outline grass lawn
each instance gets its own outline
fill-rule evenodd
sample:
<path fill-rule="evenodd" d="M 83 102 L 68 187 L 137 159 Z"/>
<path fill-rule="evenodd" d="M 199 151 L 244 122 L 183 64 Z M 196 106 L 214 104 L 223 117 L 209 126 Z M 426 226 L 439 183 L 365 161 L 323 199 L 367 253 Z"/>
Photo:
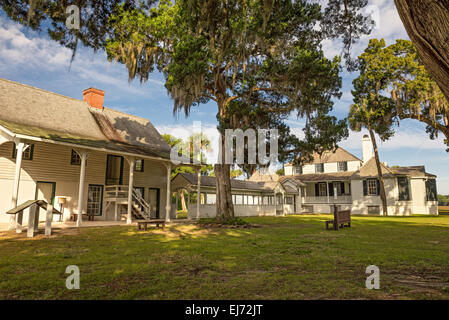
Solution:
<path fill-rule="evenodd" d="M 163 231 L 152 229 L 146 232 L 137 232 L 135 227 L 112 227 L 57 230 L 50 239 L 40 235 L 30 241 L 24 234 L 0 233 L 0 299 L 216 299 L 376 299 L 449 298 L 449 215 L 401 217 L 353 217 L 353 228 L 336 231 L 324 231 L 324 223 L 330 216 L 307 215 L 283 217 L 258 217 L 245 219 L 262 227 L 247 229 L 201 229 L 194 225 L 182 225 L 170 226 Z M 67 265 L 76 265 L 80 268 L 81 290 L 65 289 L 65 270 Z M 380 290 L 365 289 L 366 267 L 373 264 L 380 268 Z"/>

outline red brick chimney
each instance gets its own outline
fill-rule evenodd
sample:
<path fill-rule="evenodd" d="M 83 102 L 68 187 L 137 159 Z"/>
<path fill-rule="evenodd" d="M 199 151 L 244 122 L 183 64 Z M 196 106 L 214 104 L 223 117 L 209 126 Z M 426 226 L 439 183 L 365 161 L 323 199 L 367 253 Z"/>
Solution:
<path fill-rule="evenodd" d="M 94 88 L 89 88 L 83 91 L 83 100 L 87 102 L 91 107 L 96 108 L 102 110 L 103 108 L 104 95 L 104 91 Z"/>

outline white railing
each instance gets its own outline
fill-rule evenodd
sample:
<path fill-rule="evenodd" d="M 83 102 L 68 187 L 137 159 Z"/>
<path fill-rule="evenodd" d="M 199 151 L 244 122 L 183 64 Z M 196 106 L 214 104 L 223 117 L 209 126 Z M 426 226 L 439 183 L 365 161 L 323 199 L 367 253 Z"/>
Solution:
<path fill-rule="evenodd" d="M 128 198 L 129 186 L 123 185 L 114 185 L 110 186 L 105 186 L 105 201 L 123 201 L 127 202 Z M 136 214 L 142 217 L 142 218 L 149 219 L 151 215 L 151 208 L 150 204 L 146 202 L 140 193 L 133 189 L 132 194 L 133 207 Z"/>
<path fill-rule="evenodd" d="M 306 205 L 310 203 L 311 204 L 331 204 L 338 203 L 336 204 L 343 203 L 352 203 L 352 197 L 349 195 L 341 195 L 343 196 L 338 196 L 335 200 L 334 196 L 328 196 L 330 197 L 325 196 L 319 197 L 312 197 L 310 196 L 302 197 L 302 204 Z"/>

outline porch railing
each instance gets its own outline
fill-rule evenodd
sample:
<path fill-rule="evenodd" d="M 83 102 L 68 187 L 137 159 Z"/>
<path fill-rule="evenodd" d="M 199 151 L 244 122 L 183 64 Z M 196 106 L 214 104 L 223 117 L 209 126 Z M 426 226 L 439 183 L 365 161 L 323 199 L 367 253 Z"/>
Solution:
<path fill-rule="evenodd" d="M 302 197 L 302 204 L 326 204 L 331 203 L 329 204 L 340 203 L 352 203 L 352 199 L 351 195 L 342 195 L 337 197 L 337 199 L 334 198 L 334 196 L 328 196 L 330 197 L 324 196 L 314 197 L 310 196 Z"/>
<path fill-rule="evenodd" d="M 105 186 L 105 200 L 108 202 L 117 202 L 119 201 L 123 203 L 127 203 L 128 198 L 129 186 L 125 185 L 114 185 L 110 186 Z M 140 193 L 133 189 L 132 194 L 132 198 L 133 212 L 138 216 L 145 219 L 149 219 L 151 215 L 151 208 L 150 204 L 146 202 Z"/>

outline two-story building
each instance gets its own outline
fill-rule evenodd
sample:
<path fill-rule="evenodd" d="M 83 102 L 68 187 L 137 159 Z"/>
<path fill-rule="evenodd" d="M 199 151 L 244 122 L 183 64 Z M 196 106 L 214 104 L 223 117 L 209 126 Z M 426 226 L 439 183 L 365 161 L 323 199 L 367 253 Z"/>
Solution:
<path fill-rule="evenodd" d="M 335 204 L 341 210 L 351 210 L 351 214 L 369 214 L 378 215 L 382 213 L 382 203 L 380 197 L 380 187 L 371 139 L 365 135 L 362 142 L 363 159 L 358 158 L 341 147 L 332 152 L 325 152 L 321 155 L 315 154 L 312 162 L 299 166 L 289 163 L 284 166 L 285 176 L 279 176 L 265 170 L 255 172 L 247 181 L 231 180 L 234 207 L 236 216 L 278 215 L 310 213 L 331 213 Z M 438 214 L 436 183 L 436 176 L 426 172 L 424 166 L 402 167 L 389 167 L 382 162 L 382 171 L 387 197 L 388 215 L 433 214 Z M 197 191 L 197 185 L 194 175 L 179 174 L 172 180 L 173 191 L 186 190 L 193 195 L 189 199 L 189 217 L 194 218 L 215 216 L 215 177 L 202 177 L 200 182 L 203 186 L 201 190 L 200 208 L 197 212 L 197 203 L 195 195 Z"/>

